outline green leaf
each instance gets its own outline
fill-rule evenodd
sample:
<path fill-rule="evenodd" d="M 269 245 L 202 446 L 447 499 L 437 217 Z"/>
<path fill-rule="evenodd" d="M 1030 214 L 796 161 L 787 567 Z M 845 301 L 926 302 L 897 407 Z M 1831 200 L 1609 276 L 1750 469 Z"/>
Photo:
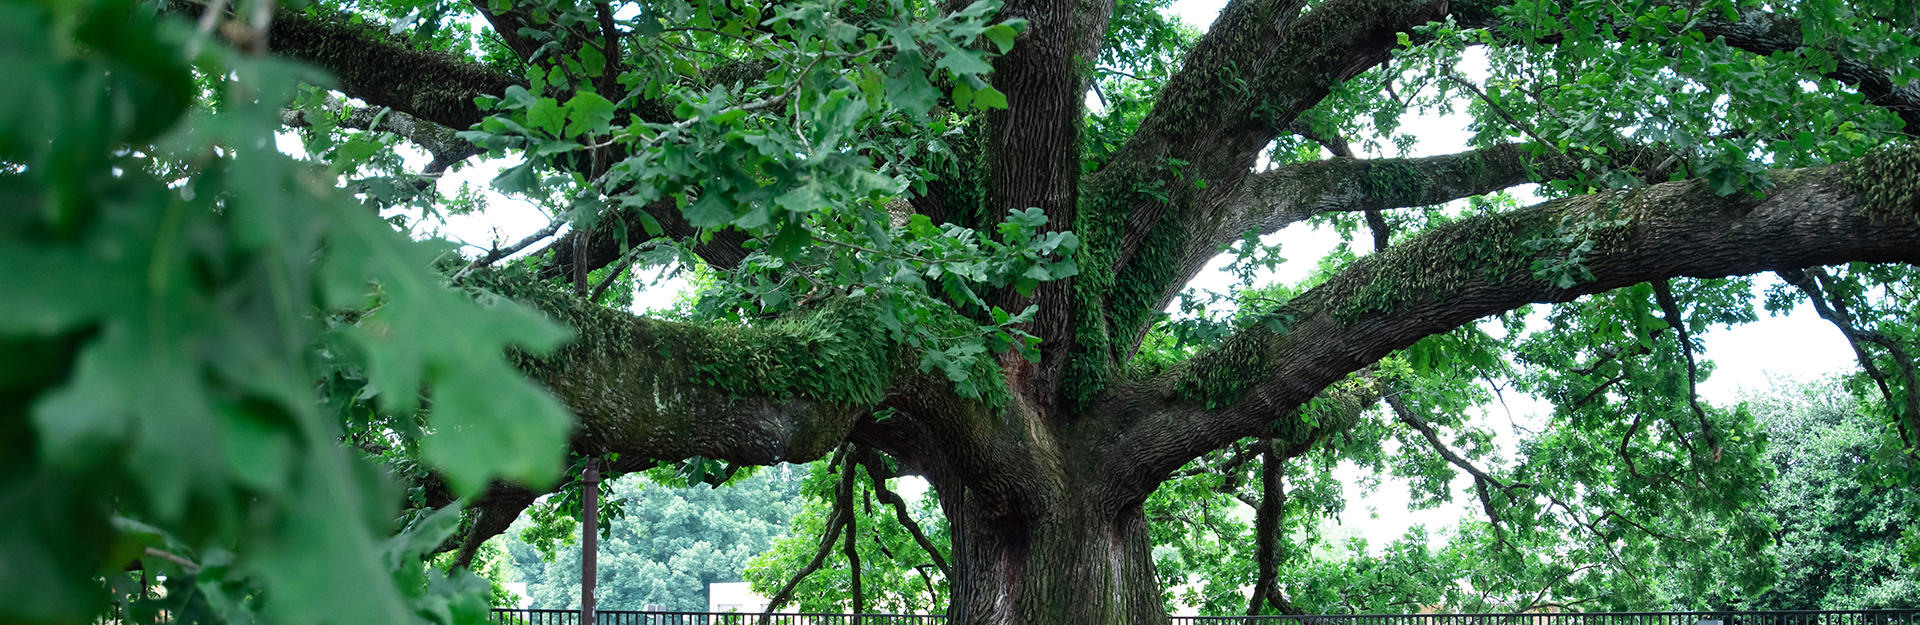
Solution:
<path fill-rule="evenodd" d="M 984 60 L 984 52 L 960 48 L 945 39 L 935 39 L 935 48 L 941 53 L 935 68 L 946 69 L 959 76 L 986 74 L 992 71 L 992 65 Z"/>
<path fill-rule="evenodd" d="M 973 99 L 973 105 L 980 110 L 1004 109 L 1008 108 L 1008 102 L 1005 95 L 989 84 L 975 93 Z"/>
<path fill-rule="evenodd" d="M 1010 51 L 1014 44 L 1015 39 L 1018 33 L 1011 25 L 1003 23 L 989 27 L 983 31 L 984 35 L 996 45 L 1000 53 L 1004 54 Z"/>
<path fill-rule="evenodd" d="M 602 77 L 606 64 L 606 58 L 594 45 L 582 45 L 579 50 L 579 62 L 588 77 Z"/>
<path fill-rule="evenodd" d="M 569 100 L 565 108 L 567 121 L 564 137 L 571 138 L 584 134 L 596 135 L 605 134 L 609 131 L 609 124 L 615 113 L 616 108 L 614 104 L 596 93 L 582 91 Z"/>
<path fill-rule="evenodd" d="M 720 198 L 716 191 L 703 194 L 682 212 L 690 224 L 697 228 L 719 228 L 731 224 L 735 217 L 734 207 Z"/>
<path fill-rule="evenodd" d="M 963 81 L 956 83 L 953 89 L 952 96 L 954 102 L 957 107 L 964 109 L 970 105 L 974 97 L 974 89 Z"/>
<path fill-rule="evenodd" d="M 784 258 L 792 258 L 812 243 L 812 233 L 804 227 L 793 223 L 786 223 L 774 238 L 769 249 L 770 253 L 777 257 Z"/>
<path fill-rule="evenodd" d="M 899 109 L 914 116 L 925 116 L 937 102 L 940 93 L 929 81 L 925 71 L 925 61 L 918 51 L 910 51 L 896 56 L 885 81 L 885 97 Z"/>
<path fill-rule="evenodd" d="M 566 124 L 566 114 L 553 98 L 542 97 L 535 101 L 533 105 L 527 109 L 527 124 L 532 128 L 545 131 L 557 136 L 562 134 Z"/>

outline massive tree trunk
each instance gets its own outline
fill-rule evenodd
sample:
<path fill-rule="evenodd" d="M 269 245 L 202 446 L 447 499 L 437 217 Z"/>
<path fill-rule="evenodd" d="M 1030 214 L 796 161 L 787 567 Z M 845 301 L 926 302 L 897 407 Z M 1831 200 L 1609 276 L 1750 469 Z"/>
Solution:
<path fill-rule="evenodd" d="M 966 529 L 956 542 L 965 547 L 956 557 L 965 585 L 954 601 L 963 605 L 969 623 L 1049 623 L 1152 624 L 1168 622 L 1152 563 L 1147 523 L 1140 502 L 1121 504 L 1092 496 L 1087 476 L 1062 476 L 1047 489 L 1059 498 L 1046 500 L 1038 517 L 1029 518 L 991 507 L 978 493 L 970 496 L 963 507 L 954 504 L 953 484 L 939 491 L 950 515 L 956 506 L 964 517 L 955 525 Z"/>

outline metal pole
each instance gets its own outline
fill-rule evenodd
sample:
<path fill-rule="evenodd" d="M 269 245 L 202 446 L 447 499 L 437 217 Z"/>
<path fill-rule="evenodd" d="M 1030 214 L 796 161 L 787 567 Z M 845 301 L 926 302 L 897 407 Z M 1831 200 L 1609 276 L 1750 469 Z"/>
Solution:
<path fill-rule="evenodd" d="M 582 480 L 583 502 L 582 516 L 583 520 L 581 608 L 581 625 L 595 625 L 595 585 L 597 580 L 598 496 L 598 486 L 600 479 L 595 458 L 588 457 Z"/>
<path fill-rule="evenodd" d="M 955 480 L 959 482 L 955 518 L 950 520 L 952 538 L 950 551 L 956 580 L 950 580 L 949 625 L 963 625 L 968 622 L 966 598 L 969 590 L 967 566 L 966 542 L 966 496 L 967 488 L 963 480 Z"/>

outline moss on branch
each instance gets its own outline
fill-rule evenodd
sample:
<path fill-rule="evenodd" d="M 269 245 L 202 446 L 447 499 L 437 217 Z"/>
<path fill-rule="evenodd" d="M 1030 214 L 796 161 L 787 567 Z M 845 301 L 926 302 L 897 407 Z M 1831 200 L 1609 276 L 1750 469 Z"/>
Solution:
<path fill-rule="evenodd" d="M 555 393 L 581 416 L 581 438 L 607 450 L 668 460 L 700 455 L 755 463 L 812 459 L 838 445 L 857 418 L 879 402 L 891 384 L 900 351 L 878 324 L 871 301 L 848 299 L 831 300 L 784 318 L 751 327 L 685 324 L 653 320 L 587 303 L 517 270 L 476 273 L 468 283 L 534 307 L 573 329 L 577 338 L 547 358 L 517 355 L 520 367 Z"/>
<path fill-rule="evenodd" d="M 1879 149 L 1845 166 L 1844 179 L 1849 187 L 1861 194 L 1866 206 L 1866 214 L 1878 224 L 1893 220 L 1920 223 L 1920 146 L 1910 144 Z"/>

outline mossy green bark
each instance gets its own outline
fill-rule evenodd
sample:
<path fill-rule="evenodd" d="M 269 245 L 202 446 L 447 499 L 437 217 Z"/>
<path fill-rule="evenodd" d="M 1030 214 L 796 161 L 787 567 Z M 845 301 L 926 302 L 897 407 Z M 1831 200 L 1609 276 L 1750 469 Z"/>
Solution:
<path fill-rule="evenodd" d="M 1877 150 L 1845 166 L 1844 179 L 1849 187 L 1861 194 L 1866 206 L 1866 214 L 1877 223 L 1893 220 L 1920 223 L 1920 145 L 1908 144 Z"/>
<path fill-rule="evenodd" d="M 749 327 L 676 323 L 649 319 L 587 303 L 529 276 L 484 272 L 468 283 L 535 307 L 576 332 L 576 339 L 546 358 L 518 355 L 520 367 L 555 393 L 580 415 L 581 439 L 623 454 L 677 458 L 699 455 L 749 461 L 807 460 L 828 452 L 843 439 L 856 420 L 880 402 L 890 385 L 901 352 L 875 320 L 875 306 L 867 300 L 834 299 L 788 317 Z"/>

